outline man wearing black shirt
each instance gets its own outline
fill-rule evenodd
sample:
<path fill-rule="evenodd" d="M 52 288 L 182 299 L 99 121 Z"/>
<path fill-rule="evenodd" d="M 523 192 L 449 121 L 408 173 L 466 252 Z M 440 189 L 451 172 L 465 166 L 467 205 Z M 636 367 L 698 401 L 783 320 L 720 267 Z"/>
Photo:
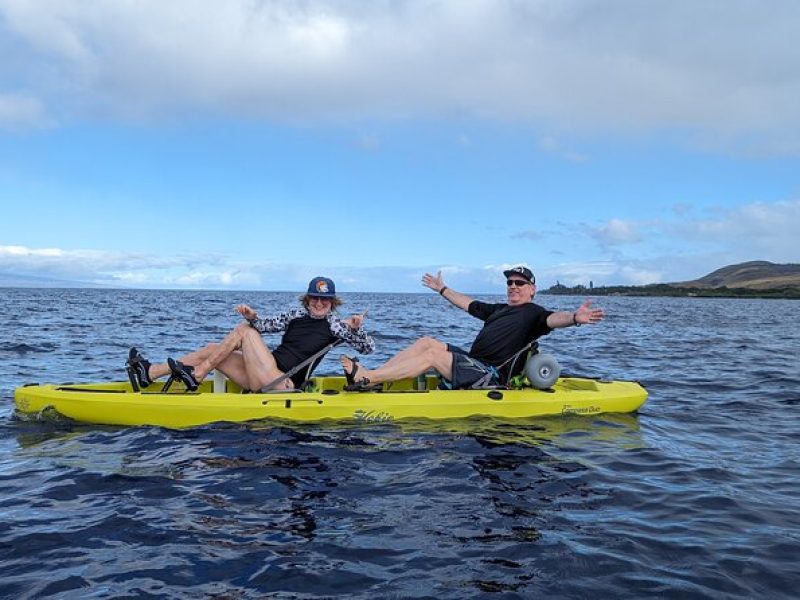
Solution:
<path fill-rule="evenodd" d="M 420 375 L 432 368 L 439 372 L 452 388 L 468 388 L 480 380 L 495 385 L 506 381 L 523 370 L 525 360 L 512 360 L 515 354 L 539 337 L 555 329 L 584 324 L 596 324 L 604 318 L 603 309 L 591 308 L 591 300 L 587 300 L 574 312 L 555 312 L 547 310 L 532 301 L 536 291 L 534 274 L 527 267 L 519 266 L 503 272 L 507 279 L 507 303 L 491 304 L 475 300 L 444 285 L 440 270 L 437 275 L 425 274 L 422 279 L 423 285 L 439 293 L 451 303 L 484 321 L 484 325 L 474 341 L 469 352 L 430 337 L 424 337 L 396 355 L 379 368 L 370 370 L 360 366 L 356 360 L 345 356 L 341 361 L 348 379 L 355 388 Z"/>

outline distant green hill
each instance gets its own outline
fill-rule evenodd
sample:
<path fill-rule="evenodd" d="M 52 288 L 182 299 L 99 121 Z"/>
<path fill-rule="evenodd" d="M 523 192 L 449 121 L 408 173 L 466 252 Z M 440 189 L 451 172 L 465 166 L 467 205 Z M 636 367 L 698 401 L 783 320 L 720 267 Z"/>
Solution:
<path fill-rule="evenodd" d="M 751 261 L 721 268 L 697 280 L 670 284 L 678 287 L 691 288 L 741 288 L 766 290 L 771 289 L 789 287 L 800 287 L 800 264 L 777 264 L 765 261 Z"/>
<path fill-rule="evenodd" d="M 642 296 L 681 296 L 726 297 L 793 298 L 800 299 L 800 264 L 777 264 L 766 261 L 752 261 L 723 267 L 699 279 L 690 281 L 640 286 L 604 286 L 588 288 L 584 286 L 569 287 L 558 284 L 541 293 L 556 294 Z"/>

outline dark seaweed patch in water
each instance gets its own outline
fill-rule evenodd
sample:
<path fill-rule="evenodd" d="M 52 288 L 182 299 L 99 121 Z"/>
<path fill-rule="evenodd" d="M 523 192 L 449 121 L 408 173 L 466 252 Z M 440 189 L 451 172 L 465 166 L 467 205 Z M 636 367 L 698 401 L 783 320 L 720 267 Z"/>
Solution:
<path fill-rule="evenodd" d="M 30 353 L 44 353 L 53 352 L 58 346 L 57 344 L 48 342 L 44 342 L 34 345 L 23 343 L 0 343 L 0 352 L 5 352 L 24 355 Z"/>

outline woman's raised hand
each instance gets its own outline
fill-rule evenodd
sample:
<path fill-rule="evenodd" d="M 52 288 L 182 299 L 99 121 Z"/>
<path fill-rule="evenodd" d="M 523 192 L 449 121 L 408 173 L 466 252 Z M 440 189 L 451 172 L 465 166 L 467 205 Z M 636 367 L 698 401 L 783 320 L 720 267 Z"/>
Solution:
<path fill-rule="evenodd" d="M 241 304 L 236 306 L 234 310 L 247 320 L 253 320 L 258 318 L 257 312 L 246 304 Z"/>
<path fill-rule="evenodd" d="M 356 314 L 342 320 L 342 322 L 352 329 L 360 329 L 363 323 L 363 322 L 369 311 L 367 308 L 362 314 Z"/>

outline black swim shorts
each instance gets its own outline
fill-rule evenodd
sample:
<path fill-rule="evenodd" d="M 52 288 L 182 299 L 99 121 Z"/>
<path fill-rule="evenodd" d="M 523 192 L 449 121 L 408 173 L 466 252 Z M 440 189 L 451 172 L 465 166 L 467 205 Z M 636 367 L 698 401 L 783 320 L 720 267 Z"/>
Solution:
<path fill-rule="evenodd" d="M 482 386 L 494 386 L 499 385 L 499 375 L 497 371 L 493 366 L 487 365 L 471 357 L 461 348 L 448 344 L 447 350 L 453 355 L 452 372 L 452 379 L 448 382 L 450 389 L 464 389 L 469 388 L 477 382 L 488 375 L 490 376 L 482 383 Z"/>

